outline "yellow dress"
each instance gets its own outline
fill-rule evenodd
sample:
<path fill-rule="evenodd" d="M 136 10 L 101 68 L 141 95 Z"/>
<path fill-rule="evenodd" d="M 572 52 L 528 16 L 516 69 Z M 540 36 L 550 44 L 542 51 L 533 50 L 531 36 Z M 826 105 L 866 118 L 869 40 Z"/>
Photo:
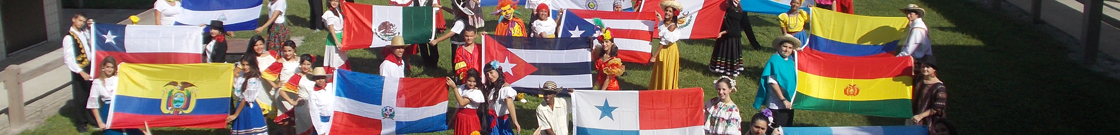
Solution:
<path fill-rule="evenodd" d="M 658 45 L 659 47 L 657 61 L 653 64 L 653 68 L 649 88 L 651 90 L 669 90 L 678 88 L 680 67 L 679 62 L 679 52 L 677 42 L 679 39 L 679 33 L 675 31 L 670 32 L 661 26 L 660 35 L 661 40 L 668 40 L 674 43 L 667 45 Z"/>

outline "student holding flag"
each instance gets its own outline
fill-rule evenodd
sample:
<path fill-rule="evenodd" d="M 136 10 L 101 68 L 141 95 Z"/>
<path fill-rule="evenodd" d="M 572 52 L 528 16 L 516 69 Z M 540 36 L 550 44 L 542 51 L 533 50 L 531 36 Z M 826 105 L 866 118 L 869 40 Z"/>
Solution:
<path fill-rule="evenodd" d="M 495 29 L 495 35 L 502 36 L 524 37 L 528 36 L 523 20 L 513 15 L 516 14 L 520 14 L 516 12 L 517 5 L 515 2 L 508 0 L 501 0 L 498 5 L 495 9 L 496 11 L 491 15 L 499 15 L 499 21 Z"/>
<path fill-rule="evenodd" d="M 551 13 L 549 12 L 551 11 L 546 4 L 539 4 L 535 10 L 536 20 L 533 20 L 532 25 L 533 37 L 548 38 L 554 38 L 556 37 L 555 33 L 557 28 L 557 22 L 553 19 L 549 17 Z"/>
<path fill-rule="evenodd" d="M 323 61 L 325 67 L 329 67 L 331 73 L 337 69 L 349 69 L 348 65 L 346 62 L 348 58 L 346 52 L 341 50 L 339 47 L 342 40 L 342 35 L 344 27 L 344 17 L 342 16 L 341 3 L 337 0 L 327 0 L 329 4 L 328 9 L 322 16 L 324 22 L 330 32 L 327 37 Z"/>
<path fill-rule="evenodd" d="M 63 57 L 65 65 L 71 72 L 71 81 L 74 100 L 73 101 L 74 104 L 83 104 L 87 102 L 84 97 L 88 97 L 91 85 L 90 66 L 92 61 L 88 59 L 87 54 L 93 52 L 90 43 L 92 36 L 89 27 L 93 22 L 87 18 L 84 13 L 75 13 L 71 19 L 72 23 L 72 27 L 70 27 L 69 34 L 63 37 L 62 42 Z M 88 131 L 89 117 L 86 113 L 79 113 L 74 123 L 78 131 L 83 133 Z M 86 111 L 85 108 L 75 107 L 79 112 Z"/>
<path fill-rule="evenodd" d="M 255 99 L 263 92 L 264 88 L 261 77 L 261 73 L 258 67 L 256 67 L 258 64 L 255 58 L 251 57 L 244 57 L 240 60 L 240 64 L 243 74 L 234 79 L 234 95 L 238 97 L 240 100 L 235 110 L 231 110 L 233 113 L 226 120 L 227 122 L 231 122 L 231 135 L 266 135 L 268 130 L 267 125 L 258 104 Z"/>
<path fill-rule="evenodd" d="M 103 130 L 102 135 L 109 135 L 136 134 L 142 134 L 140 130 L 136 129 L 107 129 L 106 124 L 109 113 L 109 109 L 117 89 L 118 79 L 116 69 L 117 64 L 115 58 L 111 56 L 107 56 L 102 61 L 100 71 L 98 74 L 98 78 L 93 80 L 88 99 L 87 98 L 86 108 L 90 109 L 99 129 Z"/>
<path fill-rule="evenodd" d="M 268 50 L 275 50 L 280 49 L 280 46 L 282 46 L 285 40 L 289 40 L 289 30 L 286 25 L 286 13 L 287 5 L 286 0 L 269 0 L 268 11 L 269 19 L 261 26 L 254 31 L 259 34 L 267 29 L 268 38 L 267 42 L 268 46 Z"/>
<path fill-rule="evenodd" d="M 742 36 L 740 33 L 746 32 L 747 38 L 754 49 L 761 49 L 760 45 L 755 38 L 753 28 L 751 28 L 749 17 L 746 12 L 743 12 L 739 4 L 740 0 L 727 0 L 727 10 L 723 19 L 720 35 L 717 37 L 716 44 L 711 55 L 709 65 L 709 70 L 714 73 L 720 74 L 726 76 L 737 77 L 744 69 L 742 58 L 741 40 Z"/>
<path fill-rule="evenodd" d="M 664 16 L 658 15 L 660 26 L 658 26 L 660 43 L 652 52 L 652 56 L 649 62 L 654 64 L 653 70 L 649 87 L 652 90 L 664 90 L 677 89 L 679 80 L 678 78 L 680 66 L 679 63 L 679 54 L 677 42 L 681 39 L 680 33 L 677 29 L 678 17 L 682 9 L 681 3 L 674 1 L 664 1 L 659 4 L 664 9 Z"/>
<path fill-rule="evenodd" d="M 602 34 L 596 39 L 603 45 L 595 49 L 593 60 L 595 61 L 594 66 L 598 72 L 596 75 L 594 84 L 601 90 L 619 90 L 620 88 L 618 78 L 621 75 L 625 72 L 625 67 L 622 63 L 621 59 L 617 57 L 618 55 L 618 47 L 614 41 L 613 35 L 610 31 L 610 28 L 604 28 Z"/>
<path fill-rule="evenodd" d="M 153 8 L 155 12 L 155 21 L 156 25 L 161 25 L 168 26 L 175 25 L 177 20 L 177 16 L 182 13 L 183 8 L 180 0 L 156 0 L 154 4 L 153 3 Z"/>
<path fill-rule="evenodd" d="M 754 108 L 759 109 L 764 103 L 773 115 L 775 127 L 782 126 L 790 126 L 793 122 L 794 113 L 791 100 L 794 93 L 795 93 L 797 70 L 795 66 L 796 57 L 793 53 L 801 41 L 791 35 L 785 35 L 774 40 L 773 47 L 778 49 L 778 52 L 770 57 L 765 66 L 760 80 L 762 85 L 758 88 L 753 106 Z"/>
<path fill-rule="evenodd" d="M 454 131 L 453 135 L 471 135 L 472 132 L 478 132 L 481 128 L 478 115 L 476 113 L 477 109 L 484 104 L 485 101 L 483 93 L 481 90 L 482 80 L 479 71 L 475 70 L 466 71 L 466 75 L 462 81 L 462 85 L 455 86 L 455 81 L 450 78 L 448 78 L 447 84 L 449 88 L 454 88 L 451 93 L 458 103 L 456 105 L 458 109 L 453 121 Z"/>

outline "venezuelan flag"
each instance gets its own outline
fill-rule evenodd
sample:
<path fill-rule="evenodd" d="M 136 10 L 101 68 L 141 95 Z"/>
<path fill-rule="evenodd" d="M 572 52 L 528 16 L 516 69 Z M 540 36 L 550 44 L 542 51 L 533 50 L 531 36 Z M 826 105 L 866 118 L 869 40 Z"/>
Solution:
<path fill-rule="evenodd" d="M 112 129 L 131 128 L 145 128 L 145 122 L 152 127 L 180 127 L 203 128 L 226 128 L 225 118 L 229 115 L 234 72 L 232 64 L 218 63 L 196 64 L 136 64 L 122 63 L 119 67 L 119 81 L 117 93 L 110 109 L 108 126 Z"/>
<path fill-rule="evenodd" d="M 900 39 L 902 38 L 909 22 L 908 18 L 902 17 L 887 17 L 865 16 L 842 13 L 818 8 L 813 8 L 813 12 L 810 16 L 811 22 L 810 34 L 808 45 L 809 48 L 823 52 L 847 56 L 888 56 L 896 49 Z"/>
<path fill-rule="evenodd" d="M 813 110 L 839 112 L 888 117 L 908 118 L 913 115 L 911 111 L 912 61 L 911 57 L 857 57 L 836 55 L 808 49 L 798 53 L 798 78 L 794 100 L 794 109 Z"/>

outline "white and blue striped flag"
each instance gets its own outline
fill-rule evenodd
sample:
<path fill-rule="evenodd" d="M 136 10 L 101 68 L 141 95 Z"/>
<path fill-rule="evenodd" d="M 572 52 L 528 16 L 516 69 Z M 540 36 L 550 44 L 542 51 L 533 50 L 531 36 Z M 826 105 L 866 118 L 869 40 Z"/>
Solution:
<path fill-rule="evenodd" d="M 181 2 L 184 9 L 177 19 L 176 25 L 192 25 L 196 26 L 202 24 L 208 24 L 212 20 L 219 20 L 223 22 L 226 30 L 231 31 L 252 30 L 258 28 L 258 19 L 260 18 L 262 5 L 263 1 L 259 0 L 186 0 Z"/>

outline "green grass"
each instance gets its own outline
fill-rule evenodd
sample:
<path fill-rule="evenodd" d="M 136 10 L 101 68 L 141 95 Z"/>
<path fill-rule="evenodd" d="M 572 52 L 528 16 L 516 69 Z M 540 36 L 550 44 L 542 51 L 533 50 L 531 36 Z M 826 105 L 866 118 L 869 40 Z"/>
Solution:
<path fill-rule="evenodd" d="M 950 90 L 948 116 L 963 134 L 1097 134 L 1108 133 L 1120 119 L 1115 108 L 1120 108 L 1120 104 L 1111 100 L 1120 94 L 1115 87 L 1118 80 L 1104 77 L 1066 58 L 1068 52 L 1061 43 L 1046 34 L 1034 29 L 1032 25 L 1020 22 L 972 3 L 963 1 L 903 0 L 882 1 L 876 0 L 855 0 L 856 14 L 876 16 L 902 16 L 897 9 L 913 2 L 927 8 L 928 12 L 924 20 L 931 29 L 931 36 L 941 69 L 938 74 Z M 776 17 L 768 15 L 750 14 L 759 41 L 766 47 L 759 50 L 745 50 L 743 58 L 746 70 L 738 79 L 738 91 L 731 96 L 742 110 L 742 116 L 750 116 L 758 110 L 751 108 L 761 69 L 767 57 L 775 52 L 767 44 L 780 34 Z M 681 63 L 680 84 L 681 88 L 700 87 L 705 89 L 705 97 L 710 98 L 716 96 L 710 82 L 719 75 L 708 73 L 706 65 L 715 40 L 687 40 L 680 43 Z M 840 113 L 800 110 L 795 117 L 795 126 L 845 126 L 902 125 L 905 119 L 877 117 Z M 292 35 L 306 37 L 297 52 L 321 55 L 326 31 L 307 30 L 307 4 L 301 0 L 289 0 L 289 17 Z M 446 41 L 440 44 L 441 62 L 438 68 L 415 66 L 409 75 L 415 77 L 442 77 L 450 74 L 451 51 Z M 376 68 L 382 59 L 377 54 L 378 50 L 349 50 L 351 65 L 359 72 L 376 73 Z M 627 64 L 629 74 L 620 78 L 623 89 L 646 89 L 651 67 L 637 64 Z M 77 134 L 64 115 L 71 112 L 61 112 L 65 114 L 51 117 L 46 124 L 20 134 Z M 527 103 L 516 103 L 524 134 L 529 134 L 537 128 L 533 109 L 541 100 L 530 95 Z M 154 130 L 159 134 L 204 134 L 225 133 L 229 130 L 161 128 Z M 487 17 L 487 27 L 482 31 L 493 31 L 494 17 Z M 250 31 L 236 32 L 238 38 L 247 38 L 255 34 Z M 358 0 L 359 3 L 384 5 L 386 1 Z M 442 135 L 451 133 L 446 131 L 419 135 Z M 446 19 L 451 19 L 451 14 L 445 14 Z M 417 60 L 411 65 L 421 65 Z M 487 8 L 484 14 L 494 10 Z M 527 13 L 519 17 L 528 18 Z"/>

